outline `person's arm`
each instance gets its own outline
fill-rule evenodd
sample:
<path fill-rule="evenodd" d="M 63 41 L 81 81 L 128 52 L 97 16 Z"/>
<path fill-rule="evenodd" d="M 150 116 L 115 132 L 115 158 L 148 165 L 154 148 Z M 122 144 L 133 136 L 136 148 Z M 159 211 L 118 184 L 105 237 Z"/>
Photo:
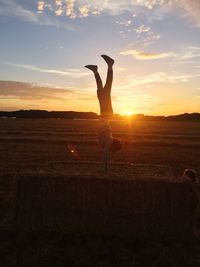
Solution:
<path fill-rule="evenodd" d="M 110 147 L 111 146 L 108 145 L 104 146 L 103 153 L 103 155 L 104 169 L 107 174 L 110 170 Z"/>
<path fill-rule="evenodd" d="M 103 153 L 104 171 L 108 173 L 110 170 L 110 166 L 111 154 L 112 138 L 112 134 L 110 133 L 107 137 L 104 144 Z"/>

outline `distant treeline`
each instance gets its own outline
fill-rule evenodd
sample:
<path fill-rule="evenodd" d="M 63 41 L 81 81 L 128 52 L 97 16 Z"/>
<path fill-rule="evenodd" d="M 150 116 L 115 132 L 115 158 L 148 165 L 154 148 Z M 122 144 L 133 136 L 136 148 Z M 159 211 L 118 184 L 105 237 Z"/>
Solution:
<path fill-rule="evenodd" d="M 131 115 L 133 116 L 131 117 L 137 120 L 150 121 L 200 121 L 200 113 L 185 113 L 183 114 L 176 115 L 164 116 L 150 116 L 142 114 Z"/>
<path fill-rule="evenodd" d="M 91 112 L 85 112 L 65 111 L 56 111 L 36 110 L 20 110 L 18 111 L 12 111 L 10 112 L 0 111 L 0 117 L 15 118 L 53 118 L 72 119 L 97 119 L 98 117 L 99 116 L 95 113 Z"/>
<path fill-rule="evenodd" d="M 50 118 L 71 119 L 98 119 L 99 117 L 100 116 L 93 112 L 87 112 L 65 111 L 56 111 L 36 110 L 21 110 L 17 111 L 0 111 L 0 117 L 9 118 Z M 200 121 L 200 113 L 183 113 L 185 114 L 166 116 L 151 116 L 142 114 L 138 114 L 129 116 L 129 118 L 136 119 L 134 120 L 151 121 Z M 122 116 L 115 113 L 114 118 L 117 119 L 122 119 L 126 116 Z"/>

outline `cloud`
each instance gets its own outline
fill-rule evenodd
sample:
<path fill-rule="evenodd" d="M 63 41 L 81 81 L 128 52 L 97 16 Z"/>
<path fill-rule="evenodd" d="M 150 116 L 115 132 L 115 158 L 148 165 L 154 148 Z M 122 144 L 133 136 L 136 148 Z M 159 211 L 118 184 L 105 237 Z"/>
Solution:
<path fill-rule="evenodd" d="M 125 91 L 125 89 L 136 88 L 141 87 L 139 86 L 149 85 L 153 83 L 173 83 L 188 82 L 191 78 L 198 77 L 200 76 L 198 75 L 183 74 L 173 73 L 160 72 L 156 72 L 148 75 L 143 76 L 133 75 L 128 75 L 124 83 L 116 87 L 120 90 L 118 91 Z"/>
<path fill-rule="evenodd" d="M 46 0 L 42 1 L 38 1 L 38 11 L 43 12 L 49 9 L 48 5 L 52 2 L 51 7 L 53 7 L 53 12 L 57 15 L 61 15 L 65 14 L 67 16 L 72 19 L 86 17 L 92 15 L 96 15 L 104 13 L 111 15 L 119 15 L 127 11 L 131 12 L 134 16 L 137 8 L 143 7 L 147 9 L 152 9 L 156 5 L 163 1 L 161 0 L 118 0 L 119 1 L 113 0 L 104 0 L 100 1 L 96 0 L 67 0 L 69 1 L 63 0 Z"/>
<path fill-rule="evenodd" d="M 159 5 L 161 5 L 162 0 L 131 0 L 133 1 L 127 0 L 117 0 L 119 1 L 113 0 L 109 0 L 111 1 L 105 1 L 103 7 L 104 7 L 104 11 L 112 15 L 119 15 L 123 13 L 128 11 L 132 13 L 133 14 L 137 14 L 142 12 L 142 9 L 151 10 L 155 7 Z M 169 1 L 164 1 L 167 2 Z"/>
<path fill-rule="evenodd" d="M 62 27 L 66 29 L 71 30 L 73 31 L 74 29 L 71 25 L 62 23 L 57 20 L 56 19 L 51 17 L 51 18 L 43 14 L 42 15 L 44 8 L 47 8 L 51 10 L 54 8 L 50 5 L 52 4 L 47 4 L 46 5 L 44 1 L 38 1 L 38 12 L 36 12 L 26 9 L 19 4 L 11 0 L 1 0 L 0 3 L 0 15 L 17 18 L 24 21 L 34 23 L 32 24 L 48 26 Z"/>
<path fill-rule="evenodd" d="M 120 19 L 122 20 L 117 20 L 115 23 L 118 25 L 126 27 L 128 27 L 132 24 L 132 20 L 128 19 Z"/>
<path fill-rule="evenodd" d="M 61 0 L 55 0 L 55 4 L 58 6 L 62 6 L 63 1 Z"/>
<path fill-rule="evenodd" d="M 14 81 L 4 81 L 0 80 L 0 101 L 2 109 L 4 110 L 25 109 L 38 106 L 41 109 L 53 110 L 51 109 L 57 110 L 69 110 L 92 111 L 90 110 L 97 111 L 98 106 L 95 92 L 91 93 L 83 91 L 79 91 L 73 88 L 59 88 L 48 85 L 43 85 L 31 83 L 18 82 Z"/>
<path fill-rule="evenodd" d="M 200 0 L 179 0 L 178 3 L 185 11 L 188 16 L 194 23 L 197 27 L 200 27 Z"/>
<path fill-rule="evenodd" d="M 66 16 L 70 17 L 71 18 L 76 18 L 76 15 L 74 9 L 74 4 L 75 0 L 68 0 L 66 4 L 66 8 L 65 13 L 66 11 Z"/>
<path fill-rule="evenodd" d="M 88 17 L 89 15 L 90 10 L 88 6 L 86 5 L 79 8 L 80 13 L 80 17 Z"/>
<path fill-rule="evenodd" d="M 23 20 L 35 23 L 38 21 L 38 15 L 33 12 L 29 10 L 24 9 L 23 7 L 16 3 L 10 0 L 1 0 L 0 5 L 0 14 L 2 15 L 6 15 L 8 16 L 21 18 Z"/>
<path fill-rule="evenodd" d="M 137 28 L 135 28 L 136 33 L 140 34 L 145 32 L 149 32 L 150 31 L 150 27 L 146 26 L 143 24 L 141 25 Z"/>
<path fill-rule="evenodd" d="M 197 59 L 199 59 L 200 57 L 200 47 L 190 46 L 188 47 L 179 53 L 177 53 L 176 52 L 175 57 L 181 60 Z"/>
<path fill-rule="evenodd" d="M 51 87 L 29 83 L 10 81 L 0 81 L 0 98 L 3 99 L 12 99 L 31 100 L 51 100 L 55 99 L 59 100 L 63 100 L 67 97 L 71 96 L 73 93 L 73 91 L 68 89 L 59 88 Z"/>
<path fill-rule="evenodd" d="M 135 59 L 140 60 L 149 60 L 158 59 L 171 58 L 177 60 L 181 62 L 182 61 L 194 60 L 194 59 L 198 61 L 200 57 L 200 47 L 190 46 L 179 52 L 166 52 L 158 53 L 146 52 L 142 50 L 135 48 L 125 50 L 121 52 L 120 51 L 120 55 L 126 56 L 130 55 L 134 57 Z"/>
<path fill-rule="evenodd" d="M 94 1 L 82 0 L 84 1 L 71 0 L 65 1 L 67 0 L 54 0 L 52 5 L 51 3 L 51 5 L 52 9 L 50 9 L 48 5 L 50 1 L 45 0 L 47 1 L 38 1 L 38 10 L 41 14 L 42 13 L 46 10 L 45 9 L 49 10 L 53 10 L 54 14 L 57 16 L 62 16 L 64 15 L 72 19 L 88 17 L 90 15 L 97 15 L 101 13 L 103 9 L 102 6 L 104 6 L 104 2 L 108 2 L 106 1 L 101 1 L 101 3 L 98 1 Z"/>
<path fill-rule="evenodd" d="M 96 0 L 57 0 L 45 0 L 43 1 L 38 1 L 38 12 L 42 13 L 48 10 L 52 10 L 57 16 L 61 16 L 65 15 L 72 19 L 86 17 L 93 15 L 96 15 L 104 13 L 108 14 L 112 16 L 120 15 L 128 11 L 129 12 L 134 15 L 136 15 L 144 13 L 149 16 L 149 19 L 159 20 L 162 19 L 163 15 L 169 12 L 174 12 L 175 9 L 179 11 L 179 16 L 191 18 L 196 25 L 200 27 L 200 0 L 131 0 L 104 0 L 100 1 Z"/>
<path fill-rule="evenodd" d="M 48 8 L 49 10 L 53 10 L 53 8 L 51 4 L 45 4 L 45 2 L 43 1 L 38 1 L 38 7 L 37 5 L 38 11 L 38 13 L 42 14 L 45 8 Z"/>
<path fill-rule="evenodd" d="M 137 34 L 137 36 L 140 41 L 139 42 L 143 45 L 141 46 L 146 47 L 153 43 L 155 41 L 159 39 L 160 39 L 160 35 L 156 33 L 155 33 L 150 29 L 152 28 L 143 24 L 135 28 L 134 29 L 134 30 Z"/>
<path fill-rule="evenodd" d="M 132 14 L 136 13 L 137 14 L 146 13 L 149 17 L 149 19 L 158 20 L 162 19 L 163 15 L 169 12 L 174 12 L 174 10 L 178 10 L 178 16 L 185 18 L 189 18 L 197 27 L 200 27 L 200 0 L 132 0 L 131 2 L 128 0 L 120 0 L 118 1 L 112 0 L 106 2 L 104 6 L 104 11 L 114 15 L 118 15 L 123 13 L 127 11 L 131 12 Z"/>
<path fill-rule="evenodd" d="M 38 1 L 38 6 L 37 4 L 38 12 L 39 13 L 43 13 L 45 5 L 44 1 Z"/>
<path fill-rule="evenodd" d="M 115 72 L 122 72 L 126 71 L 126 68 L 122 67 L 115 67 Z"/>
<path fill-rule="evenodd" d="M 50 3 L 52 8 L 54 13 L 59 16 L 64 14 L 70 18 L 73 18 L 71 19 L 86 17 L 90 15 L 97 15 L 102 13 L 106 13 L 112 15 L 118 15 L 123 13 L 126 11 L 132 11 L 138 6 L 150 7 L 150 4 L 140 0 L 140 1 L 136 0 L 131 2 L 131 4 L 129 0 L 117 0 L 119 1 L 111 0 L 104 0 L 100 1 L 96 0 L 67 0 L 69 1 L 63 0 L 56 0 L 52 1 L 48 0 L 43 0 L 45 1 L 38 1 L 38 11 L 40 12 L 44 12 L 46 8 L 48 11 Z"/>
<path fill-rule="evenodd" d="M 134 57 L 135 59 L 140 60 L 149 60 L 162 59 L 167 58 L 173 55 L 172 54 L 171 52 L 159 53 L 154 53 L 141 51 L 137 49 L 131 49 L 127 50 L 120 52 L 120 55 L 126 56 L 130 55 Z"/>
<path fill-rule="evenodd" d="M 128 18 L 120 18 L 114 23 L 120 27 L 120 33 L 124 39 L 128 37 L 128 34 L 133 35 L 134 31 L 136 33 L 136 37 L 137 39 L 136 43 L 141 44 L 140 46 L 145 47 L 146 47 L 153 43 L 159 39 L 160 39 L 160 35 L 159 34 L 152 31 L 151 27 L 140 23 L 141 24 L 137 25 L 139 23 L 134 19 L 132 18 L 136 16 L 130 16 L 129 14 Z M 131 26 L 135 25 L 134 26 L 134 27 Z"/>
<path fill-rule="evenodd" d="M 5 64 L 10 66 L 12 67 L 21 68 L 25 69 L 39 72 L 44 73 L 63 76 L 68 76 L 74 78 L 81 78 L 87 76 L 91 75 L 90 74 L 79 69 L 72 69 L 70 68 L 62 70 L 52 69 L 44 69 L 36 66 L 23 64 L 18 64 L 10 62 L 6 62 Z"/>

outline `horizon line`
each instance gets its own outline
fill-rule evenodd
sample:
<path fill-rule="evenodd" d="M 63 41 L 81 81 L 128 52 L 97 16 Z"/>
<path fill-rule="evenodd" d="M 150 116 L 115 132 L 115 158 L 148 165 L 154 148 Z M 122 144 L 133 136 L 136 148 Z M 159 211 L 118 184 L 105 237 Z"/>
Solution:
<path fill-rule="evenodd" d="M 58 112 L 62 113 L 66 112 L 83 113 L 92 113 L 100 117 L 100 114 L 95 113 L 97 112 L 89 111 L 84 111 L 68 110 L 62 111 L 58 110 L 54 110 L 36 109 L 21 109 L 17 110 L 10 110 L 12 111 L 4 110 L 0 110 L 0 114 L 2 112 L 11 113 L 23 111 L 24 112 L 38 111 L 39 112 Z M 200 112 L 195 112 L 187 113 L 189 112 L 185 112 L 183 113 L 177 114 L 159 115 L 153 115 L 141 113 L 122 114 L 118 113 L 114 113 L 113 116 L 131 117 L 134 116 L 142 116 L 159 117 L 166 117 L 173 116 L 188 115 L 192 115 L 196 114 L 200 115 Z"/>

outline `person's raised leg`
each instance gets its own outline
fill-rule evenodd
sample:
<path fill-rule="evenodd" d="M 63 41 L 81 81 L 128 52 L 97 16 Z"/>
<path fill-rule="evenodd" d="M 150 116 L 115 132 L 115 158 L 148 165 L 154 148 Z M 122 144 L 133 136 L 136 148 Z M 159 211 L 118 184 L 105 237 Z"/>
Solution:
<path fill-rule="evenodd" d="M 86 65 L 85 67 L 91 70 L 92 71 L 93 71 L 96 81 L 97 87 L 97 93 L 98 91 L 103 89 L 103 86 L 101 78 L 98 72 L 98 67 L 95 65 Z"/>
<path fill-rule="evenodd" d="M 114 60 L 108 56 L 106 55 L 101 55 L 102 57 L 106 62 L 108 66 L 107 76 L 106 81 L 104 88 L 109 91 L 111 91 L 112 84 L 113 80 L 113 68 Z"/>

